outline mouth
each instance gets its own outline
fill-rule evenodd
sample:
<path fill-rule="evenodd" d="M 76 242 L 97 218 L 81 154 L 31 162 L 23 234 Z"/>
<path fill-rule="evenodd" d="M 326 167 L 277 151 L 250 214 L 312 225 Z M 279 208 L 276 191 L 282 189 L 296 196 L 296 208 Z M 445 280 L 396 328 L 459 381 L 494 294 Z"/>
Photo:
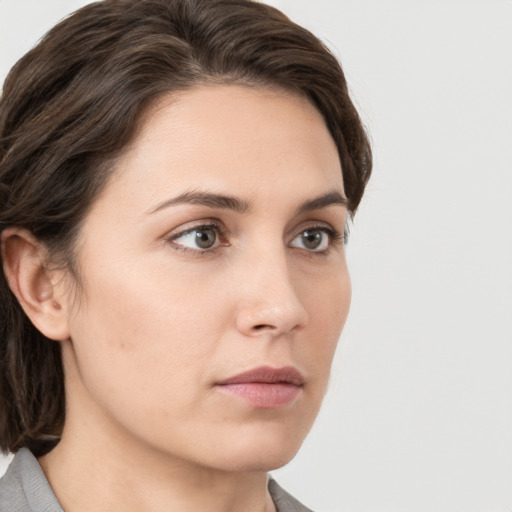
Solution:
<path fill-rule="evenodd" d="M 217 383 L 216 386 L 219 391 L 226 394 L 243 400 L 253 407 L 270 409 L 284 406 L 291 403 L 301 394 L 305 380 L 301 373 L 293 367 L 273 368 L 266 366 L 262 366 L 234 376 Z"/>

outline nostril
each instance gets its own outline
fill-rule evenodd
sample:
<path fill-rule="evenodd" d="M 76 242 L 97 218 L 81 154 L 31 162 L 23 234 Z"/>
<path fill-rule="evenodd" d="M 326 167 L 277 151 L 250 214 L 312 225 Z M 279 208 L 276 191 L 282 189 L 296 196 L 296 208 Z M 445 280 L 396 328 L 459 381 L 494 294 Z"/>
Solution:
<path fill-rule="evenodd" d="M 265 324 L 260 324 L 253 327 L 254 330 L 262 330 L 266 328 L 271 329 L 272 327 L 271 325 Z"/>

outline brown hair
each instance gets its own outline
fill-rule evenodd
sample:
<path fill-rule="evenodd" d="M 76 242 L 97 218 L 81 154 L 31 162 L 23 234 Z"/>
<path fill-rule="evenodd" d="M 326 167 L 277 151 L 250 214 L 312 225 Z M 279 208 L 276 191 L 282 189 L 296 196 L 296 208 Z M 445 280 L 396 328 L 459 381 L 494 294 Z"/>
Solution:
<path fill-rule="evenodd" d="M 322 114 L 338 148 L 350 212 L 355 213 L 371 171 L 371 151 L 364 129 L 348 94 L 346 82 L 340 64 L 317 38 L 272 7 L 248 0 L 104 0 L 84 7 L 57 25 L 13 67 L 5 82 L 0 105 L 0 232 L 11 225 L 26 229 L 48 247 L 49 255 L 70 266 L 72 262 L 73 243 L 89 207 L 106 182 L 113 161 L 134 137 L 141 116 L 152 102 L 162 95 L 190 88 L 199 83 L 231 83 L 272 86 L 296 91 L 308 97 Z M 61 433 L 65 417 L 64 379 L 59 344 L 44 337 L 26 317 L 1 272 L 0 277 L 0 445 L 3 451 L 15 451 L 24 445 L 39 456 L 50 450 Z"/>

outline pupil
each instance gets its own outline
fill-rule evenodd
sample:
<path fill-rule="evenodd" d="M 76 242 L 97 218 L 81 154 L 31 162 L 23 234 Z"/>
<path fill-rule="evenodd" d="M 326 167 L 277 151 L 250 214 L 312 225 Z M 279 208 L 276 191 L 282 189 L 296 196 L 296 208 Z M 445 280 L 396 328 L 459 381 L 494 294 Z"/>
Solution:
<path fill-rule="evenodd" d="M 211 248 L 215 243 L 216 239 L 216 235 L 213 229 L 205 229 L 204 230 L 196 232 L 196 242 L 198 247 L 204 249 Z"/>
<path fill-rule="evenodd" d="M 322 241 L 322 233 L 317 231 L 311 232 L 313 231 L 305 231 L 303 235 L 303 239 L 305 247 L 309 249 L 315 249 L 319 247 Z"/>

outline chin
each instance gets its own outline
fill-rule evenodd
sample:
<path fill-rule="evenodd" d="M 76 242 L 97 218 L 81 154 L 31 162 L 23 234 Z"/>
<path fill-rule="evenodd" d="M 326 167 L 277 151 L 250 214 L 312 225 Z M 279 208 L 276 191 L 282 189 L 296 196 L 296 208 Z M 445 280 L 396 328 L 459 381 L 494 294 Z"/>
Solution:
<path fill-rule="evenodd" d="M 230 438 L 228 443 L 218 443 L 217 447 L 223 445 L 221 452 L 214 455 L 213 465 L 225 471 L 249 472 L 256 471 L 261 471 L 265 472 L 277 469 L 291 461 L 298 451 L 307 433 L 292 432 L 273 432 L 267 429 L 263 432 L 239 432 Z"/>
<path fill-rule="evenodd" d="M 291 461 L 296 454 L 300 446 L 296 449 L 291 451 L 271 452 L 243 453 L 232 454 L 228 457 L 223 457 L 222 461 L 218 460 L 215 465 L 219 469 L 229 472 L 266 472 L 278 469 L 284 466 Z"/>

